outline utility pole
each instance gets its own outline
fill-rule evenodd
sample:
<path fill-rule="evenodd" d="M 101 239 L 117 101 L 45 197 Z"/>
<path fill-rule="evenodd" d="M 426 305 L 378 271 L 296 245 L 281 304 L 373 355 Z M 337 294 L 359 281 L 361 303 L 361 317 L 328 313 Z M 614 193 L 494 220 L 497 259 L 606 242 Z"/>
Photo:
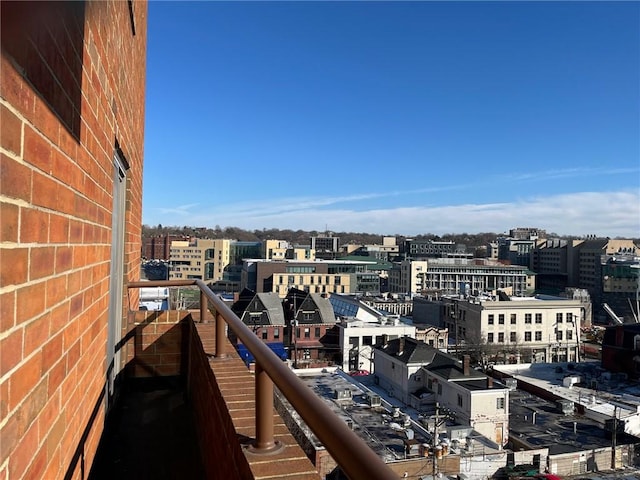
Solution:
<path fill-rule="evenodd" d="M 618 406 L 614 405 L 614 410 L 612 426 L 612 433 L 611 456 L 611 469 L 615 471 L 616 465 L 616 456 L 615 449 L 616 451 L 617 431 L 617 407 Z"/>
<path fill-rule="evenodd" d="M 432 476 L 433 480 L 435 480 L 437 472 L 437 459 L 436 450 L 438 438 L 439 409 L 439 404 L 440 403 L 436 402 L 435 407 L 436 408 L 435 413 L 434 431 L 432 440 L 433 460 L 432 466 L 433 468 Z"/>

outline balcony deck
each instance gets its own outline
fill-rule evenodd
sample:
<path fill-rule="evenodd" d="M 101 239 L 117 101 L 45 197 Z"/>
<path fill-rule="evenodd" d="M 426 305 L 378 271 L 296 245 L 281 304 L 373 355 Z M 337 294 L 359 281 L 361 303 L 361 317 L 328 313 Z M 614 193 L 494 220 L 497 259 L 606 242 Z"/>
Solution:
<path fill-rule="evenodd" d="M 206 477 L 200 454 L 195 427 L 189 405 L 185 398 L 185 390 L 180 381 L 166 379 L 158 381 L 131 386 L 124 392 L 121 400 L 108 419 L 104 434 L 89 476 L 89 480 L 110 480 L 116 478 L 122 480 L 135 480 L 144 478 L 165 479 L 205 479 Z"/>

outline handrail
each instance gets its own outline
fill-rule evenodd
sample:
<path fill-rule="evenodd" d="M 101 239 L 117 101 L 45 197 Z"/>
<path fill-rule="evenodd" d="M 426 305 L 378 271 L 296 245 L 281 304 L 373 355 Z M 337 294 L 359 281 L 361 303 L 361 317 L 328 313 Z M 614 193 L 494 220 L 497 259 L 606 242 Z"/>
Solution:
<path fill-rule="evenodd" d="M 363 479 L 371 480 L 394 479 L 399 478 L 380 457 L 359 437 L 310 389 L 279 359 L 271 349 L 254 334 L 218 296 L 214 294 L 202 280 L 170 280 L 130 282 L 127 288 L 187 286 L 197 286 L 214 308 L 217 323 L 221 318 L 249 350 L 255 359 L 259 373 L 265 372 L 271 380 L 279 389 L 325 447 L 346 475 L 352 480 Z M 222 342 L 216 334 L 216 356 L 221 353 L 224 357 L 224 352 L 218 349 Z M 201 305 L 201 321 L 203 321 L 205 308 Z"/>

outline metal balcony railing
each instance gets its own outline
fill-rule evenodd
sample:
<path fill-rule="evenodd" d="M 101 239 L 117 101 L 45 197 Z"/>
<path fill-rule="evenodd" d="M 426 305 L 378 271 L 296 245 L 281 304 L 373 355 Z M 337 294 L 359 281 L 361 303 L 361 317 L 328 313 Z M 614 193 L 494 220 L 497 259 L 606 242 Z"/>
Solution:
<path fill-rule="evenodd" d="M 242 342 L 255 358 L 255 396 L 256 438 L 251 451 L 255 454 L 269 454 L 280 447 L 274 439 L 273 406 L 273 385 L 275 384 L 350 479 L 365 479 L 370 480 L 397 479 L 398 477 L 368 445 L 350 429 L 344 421 L 340 418 L 279 359 L 268 346 L 259 339 L 216 294 L 211 291 L 202 280 L 174 280 L 130 282 L 128 288 L 197 286 L 200 290 L 200 320 L 204 319 L 208 309 L 215 315 L 215 358 L 226 358 L 225 345 L 225 323 Z"/>

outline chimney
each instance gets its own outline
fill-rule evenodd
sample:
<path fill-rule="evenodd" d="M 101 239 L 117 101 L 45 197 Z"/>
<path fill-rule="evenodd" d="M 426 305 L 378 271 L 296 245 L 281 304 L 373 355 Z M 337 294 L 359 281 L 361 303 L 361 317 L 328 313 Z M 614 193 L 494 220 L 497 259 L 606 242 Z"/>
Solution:
<path fill-rule="evenodd" d="M 487 378 L 487 388 L 493 388 L 493 378 L 489 376 Z"/>
<path fill-rule="evenodd" d="M 400 354 L 404 351 L 405 343 L 405 337 L 401 337 L 399 340 L 398 354 Z"/>
<path fill-rule="evenodd" d="M 470 355 L 464 355 L 463 358 L 463 375 L 468 376 L 470 375 Z"/>

